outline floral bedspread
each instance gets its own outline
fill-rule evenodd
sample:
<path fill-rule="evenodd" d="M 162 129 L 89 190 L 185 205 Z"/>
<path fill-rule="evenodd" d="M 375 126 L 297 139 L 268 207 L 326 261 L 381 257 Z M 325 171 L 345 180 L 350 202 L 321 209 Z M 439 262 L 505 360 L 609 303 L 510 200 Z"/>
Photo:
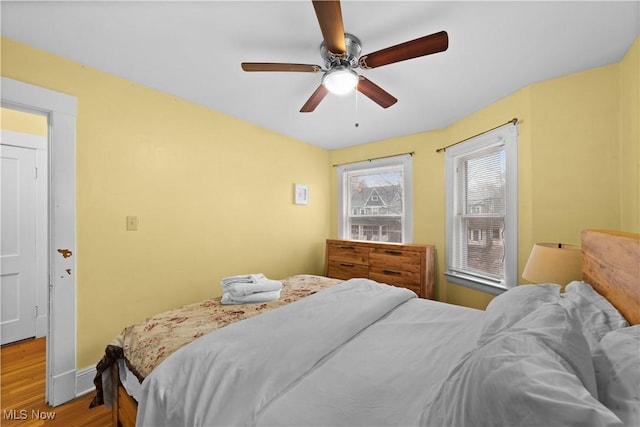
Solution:
<path fill-rule="evenodd" d="M 140 382 L 159 364 L 171 354 L 192 341 L 204 335 L 227 325 L 293 302 L 341 282 L 341 280 L 311 275 L 298 275 L 282 280 L 283 285 L 280 299 L 265 303 L 234 305 L 224 305 L 220 303 L 220 297 L 205 300 L 161 313 L 143 321 L 127 327 L 105 348 L 105 355 L 97 365 L 97 373 L 94 379 L 97 393 L 91 404 L 91 407 L 104 403 L 102 384 L 102 373 L 109 368 L 119 358 L 124 357 L 127 366 Z"/>

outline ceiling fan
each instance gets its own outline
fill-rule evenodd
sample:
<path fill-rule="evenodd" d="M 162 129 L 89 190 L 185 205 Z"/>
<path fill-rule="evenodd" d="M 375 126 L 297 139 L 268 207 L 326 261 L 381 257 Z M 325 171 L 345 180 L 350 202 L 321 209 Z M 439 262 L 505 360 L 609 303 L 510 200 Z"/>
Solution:
<path fill-rule="evenodd" d="M 444 51 L 448 48 L 448 34 L 443 31 L 412 40 L 361 56 L 361 44 L 359 39 L 353 35 L 344 32 L 340 0 L 315 0 L 312 1 L 324 41 L 320 47 L 320 53 L 324 61 L 325 69 L 318 65 L 290 63 L 245 62 L 241 64 L 243 70 L 249 72 L 305 72 L 314 73 L 323 72 L 322 82 L 302 107 L 300 112 L 312 112 L 329 93 L 344 94 L 356 89 L 382 107 L 387 108 L 396 103 L 397 99 L 367 78 L 355 72 L 354 68 L 370 69 L 414 58 Z"/>

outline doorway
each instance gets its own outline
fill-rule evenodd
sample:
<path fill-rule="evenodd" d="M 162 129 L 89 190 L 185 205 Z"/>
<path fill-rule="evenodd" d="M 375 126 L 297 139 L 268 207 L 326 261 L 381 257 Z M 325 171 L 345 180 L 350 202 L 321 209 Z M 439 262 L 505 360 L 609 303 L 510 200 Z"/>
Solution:
<path fill-rule="evenodd" d="M 48 181 L 47 140 L 48 125 L 46 116 L 32 114 L 3 108 L 0 153 L 0 172 L 2 176 L 0 195 L 1 222 L 0 229 L 2 240 L 0 247 L 0 289 L 2 302 L 0 312 L 0 340 L 2 345 L 33 337 L 46 337 L 48 326 L 48 288 L 47 284 L 48 254 L 48 220 L 47 197 Z"/>
<path fill-rule="evenodd" d="M 37 86 L 2 77 L 1 82 L 1 107 L 46 116 L 48 125 L 47 140 L 47 157 L 49 184 L 47 199 L 48 207 L 47 266 L 48 306 L 48 323 L 46 365 L 46 402 L 52 406 L 57 406 L 76 397 L 76 254 L 75 173 L 75 152 L 77 101 L 75 97 Z"/>

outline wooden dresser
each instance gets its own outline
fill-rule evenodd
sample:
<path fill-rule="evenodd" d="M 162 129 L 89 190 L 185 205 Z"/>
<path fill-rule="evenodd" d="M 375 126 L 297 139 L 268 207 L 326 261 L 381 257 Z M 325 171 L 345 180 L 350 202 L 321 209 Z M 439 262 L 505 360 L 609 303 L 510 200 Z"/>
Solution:
<path fill-rule="evenodd" d="M 435 247 L 431 245 L 404 244 L 328 239 L 326 240 L 326 258 L 325 275 L 332 278 L 347 279 L 359 277 L 372 279 L 378 282 L 404 287 L 413 290 L 419 297 L 433 299 L 435 274 L 434 269 Z"/>

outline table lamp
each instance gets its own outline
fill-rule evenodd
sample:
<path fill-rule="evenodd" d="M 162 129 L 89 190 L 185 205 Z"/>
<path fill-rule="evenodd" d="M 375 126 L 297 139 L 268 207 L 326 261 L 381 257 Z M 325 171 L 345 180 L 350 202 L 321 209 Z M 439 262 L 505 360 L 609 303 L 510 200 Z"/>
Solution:
<path fill-rule="evenodd" d="M 536 243 L 532 250 L 522 275 L 523 278 L 533 283 L 554 283 L 564 286 L 573 281 L 582 279 L 582 269 L 581 265 L 582 257 L 581 249 L 579 246 L 559 243 Z"/>

